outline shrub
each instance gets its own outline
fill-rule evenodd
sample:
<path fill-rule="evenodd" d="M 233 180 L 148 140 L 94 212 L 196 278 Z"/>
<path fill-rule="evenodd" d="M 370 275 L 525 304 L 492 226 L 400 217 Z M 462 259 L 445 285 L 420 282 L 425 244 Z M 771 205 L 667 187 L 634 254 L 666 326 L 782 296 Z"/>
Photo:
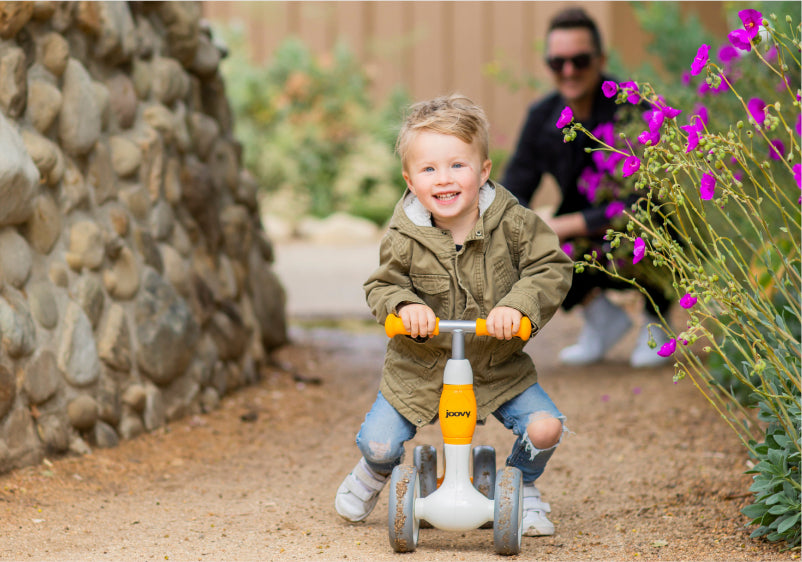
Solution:
<path fill-rule="evenodd" d="M 688 377 L 739 436 L 757 462 L 752 470 L 754 502 L 742 511 L 757 527 L 751 535 L 784 542 L 791 548 L 800 544 L 800 355 L 800 287 L 802 283 L 800 236 L 800 27 L 790 16 L 765 18 L 756 10 L 741 10 L 739 26 L 728 35 L 729 43 L 713 54 L 706 43 L 699 47 L 682 82 L 696 90 L 694 105 L 688 111 L 689 96 L 664 97 L 648 82 L 605 83 L 603 91 L 621 104 L 646 105 L 645 122 L 630 122 L 618 137 L 599 130 L 590 132 L 576 122 L 564 129 L 567 142 L 580 132 L 598 140 L 598 169 L 588 171 L 586 192 L 597 198 L 604 196 L 604 174 L 615 176 L 614 201 L 631 194 L 628 209 L 611 209 L 611 215 L 617 214 L 622 226 L 607 232 L 607 247 L 588 251 L 576 267 L 598 269 L 638 287 L 631 270 L 640 267 L 667 280 L 665 286 L 687 312 L 687 325 L 675 331 L 661 318 L 672 338 L 655 353 L 676 358 L 674 382 Z M 572 120 L 569 110 L 556 126 L 567 126 Z"/>
<path fill-rule="evenodd" d="M 242 35 L 229 29 L 227 41 L 232 44 L 231 57 L 224 63 L 223 68 L 236 125 L 235 134 L 243 145 L 245 165 L 256 175 L 265 190 L 268 210 L 295 218 L 308 214 L 321 217 L 340 211 L 367 218 L 379 224 L 387 220 L 405 187 L 392 149 L 408 97 L 400 90 L 392 92 L 384 105 L 376 106 L 370 101 L 368 76 L 346 46 L 340 44 L 329 54 L 316 58 L 300 40 L 290 38 L 281 44 L 266 66 L 255 65 L 246 56 Z"/>

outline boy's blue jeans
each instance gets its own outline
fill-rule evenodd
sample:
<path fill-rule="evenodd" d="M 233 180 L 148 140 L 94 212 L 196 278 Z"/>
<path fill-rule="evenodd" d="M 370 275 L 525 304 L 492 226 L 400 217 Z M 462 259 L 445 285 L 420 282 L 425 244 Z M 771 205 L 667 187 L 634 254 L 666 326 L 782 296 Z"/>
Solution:
<path fill-rule="evenodd" d="M 525 427 L 534 419 L 552 417 L 559 419 L 563 424 L 563 434 L 566 430 L 564 425 L 565 419 L 544 390 L 536 383 L 498 408 L 493 414 L 506 428 L 511 429 L 517 438 L 505 464 L 521 469 L 524 483 L 531 483 L 542 474 L 557 445 L 549 449 L 541 450 L 535 448 L 529 440 Z M 379 392 L 371 409 L 367 414 L 355 441 L 368 465 L 375 472 L 381 474 L 389 474 L 395 466 L 401 463 L 404 452 L 404 443 L 414 437 L 417 430 L 416 426 L 403 417 Z"/>

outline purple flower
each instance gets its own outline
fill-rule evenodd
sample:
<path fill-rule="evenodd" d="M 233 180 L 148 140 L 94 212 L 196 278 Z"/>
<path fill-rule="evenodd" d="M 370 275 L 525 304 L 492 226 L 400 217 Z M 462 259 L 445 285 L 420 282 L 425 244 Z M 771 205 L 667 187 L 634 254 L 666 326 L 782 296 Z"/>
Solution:
<path fill-rule="evenodd" d="M 628 82 L 623 82 L 619 85 L 627 95 L 627 101 L 632 104 L 636 104 L 640 102 L 639 89 L 637 83 L 633 81 L 626 81 Z"/>
<path fill-rule="evenodd" d="M 702 200 L 709 200 L 713 198 L 715 191 L 716 180 L 714 176 L 708 173 L 704 173 L 701 181 L 700 188 L 700 195 Z"/>
<path fill-rule="evenodd" d="M 699 115 L 692 116 L 689 124 L 681 127 L 684 130 L 688 133 L 688 145 L 685 152 L 688 153 L 695 149 L 698 145 L 699 139 L 699 133 L 703 132 L 704 128 L 702 120 Z"/>
<path fill-rule="evenodd" d="M 765 102 L 759 98 L 753 98 L 749 100 L 747 106 L 748 110 L 751 116 L 756 122 L 758 126 L 762 126 L 764 121 L 766 117 L 765 110 Z"/>
<path fill-rule="evenodd" d="M 611 122 L 605 122 L 607 123 L 602 123 L 595 128 L 592 132 L 593 135 L 598 138 L 606 144 L 611 145 L 615 142 L 615 133 L 614 124 Z"/>
<path fill-rule="evenodd" d="M 695 109 L 695 114 L 702 122 L 704 126 L 708 126 L 709 120 L 708 110 L 705 105 L 700 104 L 696 104 Z M 699 131 L 701 133 L 701 127 Z M 690 120 L 693 121 L 693 118 Z"/>
<path fill-rule="evenodd" d="M 708 61 L 708 56 L 709 46 L 706 44 L 702 44 L 699 48 L 696 55 L 693 60 L 691 67 L 691 75 L 694 76 L 698 75 L 705 67 Z"/>
<path fill-rule="evenodd" d="M 740 56 L 739 52 L 732 45 L 726 44 L 721 46 L 718 52 L 718 58 L 724 63 L 728 63 L 733 60 Z"/>
<path fill-rule="evenodd" d="M 570 107 L 566 106 L 561 112 L 560 117 L 556 123 L 556 127 L 561 129 L 569 124 L 573 121 L 573 113 Z"/>
<path fill-rule="evenodd" d="M 697 302 L 697 298 L 688 293 L 681 298 L 679 302 L 680 306 L 685 309 L 689 309 L 693 307 Z"/>
<path fill-rule="evenodd" d="M 745 30 L 741 29 L 737 29 L 730 32 L 727 37 L 731 44 L 737 49 L 745 51 L 751 51 L 751 42 L 750 38 Z"/>
<path fill-rule="evenodd" d="M 687 71 L 683 71 L 682 74 L 681 79 L 681 83 L 686 86 L 690 84 L 691 78 L 691 74 Z"/>
<path fill-rule="evenodd" d="M 587 167 L 582 172 L 577 181 L 577 190 L 585 195 L 589 202 L 594 202 L 596 193 L 601 181 L 602 173 L 594 171 L 591 167 Z M 594 152 L 594 156 L 602 153 Z"/>
<path fill-rule="evenodd" d="M 642 132 L 638 137 L 638 141 L 642 144 L 646 145 L 651 144 L 651 146 L 656 146 L 661 141 L 661 136 L 659 130 L 647 130 Z"/>
<path fill-rule="evenodd" d="M 610 220 L 619 215 L 622 214 L 625 208 L 625 204 L 620 201 L 614 201 L 609 203 L 605 210 L 605 215 L 608 220 Z"/>
<path fill-rule="evenodd" d="M 796 126 L 795 128 L 797 135 L 802 135 L 802 114 L 799 114 L 797 118 Z"/>
<path fill-rule="evenodd" d="M 618 90 L 618 85 L 613 81 L 604 81 L 602 85 L 602 91 L 604 95 L 608 98 L 615 96 Z"/>
<path fill-rule="evenodd" d="M 641 237 L 637 237 L 634 242 L 633 255 L 633 259 L 632 261 L 633 265 L 638 263 L 644 257 L 645 253 L 645 241 Z"/>
<path fill-rule="evenodd" d="M 676 348 L 676 339 L 672 338 L 668 342 L 664 343 L 661 347 L 657 352 L 658 355 L 662 357 L 669 357 L 675 352 Z"/>
<path fill-rule="evenodd" d="M 792 169 L 794 174 L 794 178 L 799 188 L 802 189 L 802 165 L 797 162 Z"/>
<path fill-rule="evenodd" d="M 774 61 L 777 57 L 778 56 L 778 52 L 776 46 L 772 45 L 770 48 L 766 53 L 765 56 L 766 60 L 770 61 Z"/>
<path fill-rule="evenodd" d="M 649 121 L 649 130 L 653 132 L 660 129 L 662 126 L 666 117 L 666 115 L 663 110 L 657 110 L 652 111 Z"/>
<path fill-rule="evenodd" d="M 561 247 L 562 251 L 567 255 L 572 258 L 573 258 L 574 247 L 572 243 L 568 242 L 565 242 Z"/>
<path fill-rule="evenodd" d="M 634 156 L 631 156 L 626 159 L 623 165 L 622 173 L 623 177 L 628 177 L 638 171 L 641 165 L 640 159 Z"/>
<path fill-rule="evenodd" d="M 769 156 L 773 159 L 778 160 L 782 160 L 785 154 L 786 150 L 785 146 L 782 140 L 778 139 L 773 139 L 775 140 L 770 141 Z"/>
<path fill-rule="evenodd" d="M 762 22 L 762 13 L 753 9 L 745 9 L 738 13 L 748 37 L 751 39 L 755 38 L 758 34 L 760 26 Z"/>

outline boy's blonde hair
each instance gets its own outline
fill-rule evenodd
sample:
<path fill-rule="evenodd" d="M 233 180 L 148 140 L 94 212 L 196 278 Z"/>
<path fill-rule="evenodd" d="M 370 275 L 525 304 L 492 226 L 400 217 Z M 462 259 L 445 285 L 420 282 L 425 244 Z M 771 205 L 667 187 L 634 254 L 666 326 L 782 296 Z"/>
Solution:
<path fill-rule="evenodd" d="M 418 132 L 427 131 L 454 136 L 468 144 L 476 143 L 483 161 L 489 159 L 489 122 L 483 109 L 468 98 L 459 94 L 450 94 L 414 104 L 410 107 L 397 139 L 396 150 L 400 157 L 403 169 L 406 169 L 407 158 L 410 144 Z"/>

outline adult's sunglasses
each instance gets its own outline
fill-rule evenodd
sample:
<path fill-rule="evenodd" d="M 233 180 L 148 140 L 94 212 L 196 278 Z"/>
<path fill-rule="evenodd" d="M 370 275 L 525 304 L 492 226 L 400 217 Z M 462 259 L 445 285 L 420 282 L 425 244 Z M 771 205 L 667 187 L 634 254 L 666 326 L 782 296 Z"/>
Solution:
<path fill-rule="evenodd" d="M 589 67 L 593 58 L 593 54 L 589 53 L 582 53 L 569 57 L 560 57 L 558 56 L 545 58 L 547 65 L 555 72 L 561 73 L 566 63 L 570 61 L 573 67 L 578 70 L 582 70 Z"/>

